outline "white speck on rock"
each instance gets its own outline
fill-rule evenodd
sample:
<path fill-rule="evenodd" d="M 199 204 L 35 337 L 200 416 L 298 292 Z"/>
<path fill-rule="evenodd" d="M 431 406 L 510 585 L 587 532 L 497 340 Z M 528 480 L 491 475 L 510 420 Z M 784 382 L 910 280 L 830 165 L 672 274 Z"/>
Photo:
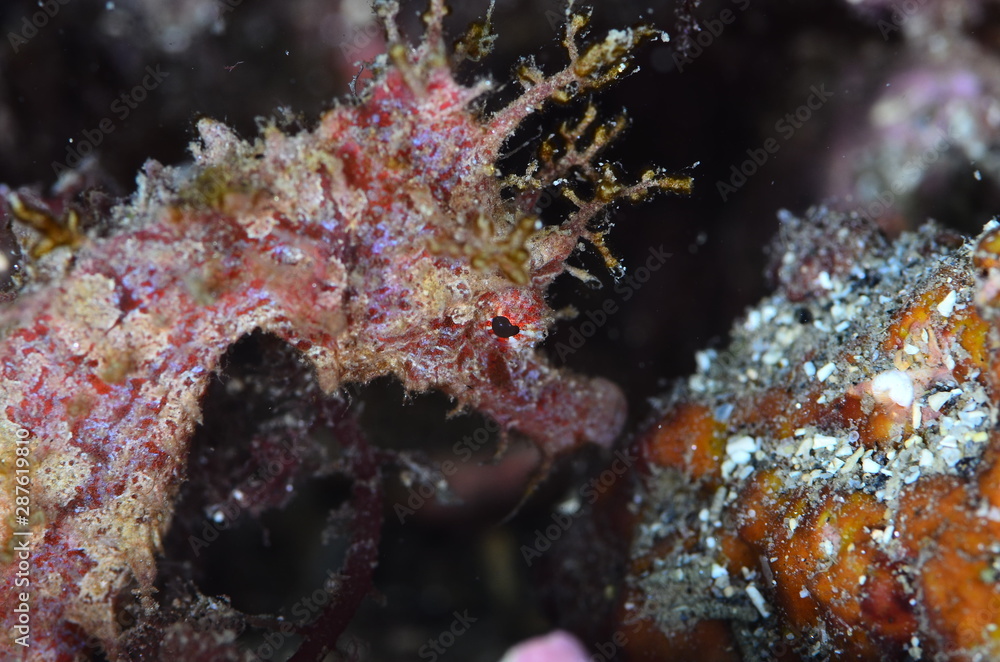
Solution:
<path fill-rule="evenodd" d="M 826 364 L 817 370 L 816 374 L 816 378 L 821 382 L 825 381 L 836 371 L 836 367 L 832 362 Z"/>
<path fill-rule="evenodd" d="M 937 311 L 944 317 L 949 317 L 954 310 L 957 298 L 956 292 L 952 289 L 937 306 Z"/>
<path fill-rule="evenodd" d="M 759 449 L 756 440 L 750 436 L 737 436 L 729 439 L 727 442 L 726 452 L 729 459 L 735 464 L 748 464 L 752 458 L 753 453 Z"/>
<path fill-rule="evenodd" d="M 750 600 L 756 608 L 763 618 L 768 618 L 771 612 L 763 596 L 755 585 L 751 583 L 747 586 L 745 590 Z"/>
<path fill-rule="evenodd" d="M 905 372 L 898 370 L 889 370 L 879 374 L 872 379 L 871 385 L 873 394 L 877 398 L 887 397 L 901 407 L 908 407 L 912 404 L 914 396 L 914 388 L 912 380 Z"/>

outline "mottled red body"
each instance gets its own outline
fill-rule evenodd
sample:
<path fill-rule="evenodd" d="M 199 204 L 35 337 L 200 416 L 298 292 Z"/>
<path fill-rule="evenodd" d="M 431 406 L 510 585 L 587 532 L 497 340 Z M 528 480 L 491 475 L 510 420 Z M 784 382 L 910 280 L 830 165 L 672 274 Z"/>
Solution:
<path fill-rule="evenodd" d="M 535 174 L 503 182 L 495 166 L 504 140 L 518 123 L 550 98 L 595 88 L 623 71 L 635 34 L 624 30 L 580 55 L 573 41 L 583 19 L 573 18 L 566 38 L 572 64 L 551 77 L 527 67 L 525 96 L 485 121 L 469 105 L 490 86 L 467 88 L 455 83 L 440 38 L 441 3 L 432 5 L 426 42 L 412 51 L 397 38 L 392 4 L 381 3 L 392 47 L 360 104 L 331 109 L 313 131 L 288 136 L 272 126 L 254 143 L 243 142 L 221 124 L 202 120 L 194 165 L 175 169 L 148 163 L 134 199 L 115 210 L 111 236 L 85 241 L 62 272 L 56 266 L 69 248 L 60 248 L 43 258 L 38 271 L 50 275 L 26 286 L 2 314 L 0 406 L 0 508 L 12 514 L 18 430 L 29 431 L 31 524 L 24 526 L 9 516 L 0 521 L 5 557 L 0 572 L 4 633 L 13 631 L 18 594 L 15 531 L 30 531 L 31 660 L 81 660 L 88 642 L 122 658 L 116 600 L 130 588 L 148 596 L 156 573 L 155 560 L 183 474 L 190 436 L 200 419 L 200 399 L 225 350 L 240 337 L 260 328 L 299 349 L 310 360 L 325 391 L 392 373 L 415 392 L 436 388 L 534 440 L 549 456 L 588 441 L 609 444 L 624 422 L 624 399 L 615 385 L 554 369 L 534 348 L 554 319 L 543 295 L 581 238 L 592 238 L 587 223 L 614 197 L 639 198 L 649 187 L 686 187 L 684 181 L 647 177 L 630 189 L 604 179 L 606 197 L 585 204 L 561 226 L 542 228 L 500 193 L 502 185 L 517 187 L 522 201 L 572 167 L 587 165 L 601 144 L 597 137 L 585 153 L 568 144 L 566 163 L 545 161 Z M 491 319 L 506 315 L 521 331 L 502 339 L 491 331 Z M 0 657 L 8 659 L 25 652 L 7 635 L 0 639 Z"/>

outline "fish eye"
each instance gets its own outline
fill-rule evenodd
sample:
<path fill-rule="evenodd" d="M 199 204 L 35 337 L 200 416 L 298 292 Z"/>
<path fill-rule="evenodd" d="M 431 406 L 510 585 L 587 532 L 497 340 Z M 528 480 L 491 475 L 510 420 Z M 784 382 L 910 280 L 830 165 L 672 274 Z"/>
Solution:
<path fill-rule="evenodd" d="M 492 318 L 491 325 L 493 333 L 500 338 L 510 338 L 520 333 L 520 327 L 514 324 L 505 316 L 496 316 Z"/>

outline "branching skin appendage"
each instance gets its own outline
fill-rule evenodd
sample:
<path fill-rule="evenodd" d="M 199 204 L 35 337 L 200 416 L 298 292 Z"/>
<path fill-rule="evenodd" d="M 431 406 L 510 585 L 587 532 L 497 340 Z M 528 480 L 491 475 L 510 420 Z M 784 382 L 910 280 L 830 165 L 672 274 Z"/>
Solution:
<path fill-rule="evenodd" d="M 424 42 L 411 48 L 398 33 L 395 1 L 375 2 L 388 34 L 388 54 L 375 63 L 375 76 L 357 104 L 336 106 L 310 131 L 288 136 L 272 124 L 253 142 L 243 141 L 218 121 L 201 120 L 193 164 L 179 168 L 147 163 L 133 199 L 115 209 L 106 237 L 62 235 L 48 222 L 58 217 L 8 195 L 8 213 L 24 221 L 34 217 L 34 241 L 20 229 L 35 276 L 0 314 L 0 445 L 3 632 L 0 659 L 13 659 L 26 653 L 10 636 L 18 620 L 18 543 L 30 543 L 30 660 L 81 660 L 86 642 L 97 640 L 112 660 L 126 658 L 115 614 L 118 596 L 132 589 L 150 609 L 156 557 L 169 524 L 207 382 L 228 346 L 258 328 L 283 339 L 310 361 L 325 392 L 392 373 L 411 391 L 438 390 L 536 442 L 545 455 L 552 456 L 588 442 L 609 445 L 624 425 L 623 393 L 611 383 L 558 370 L 534 349 L 555 319 L 544 294 L 582 238 L 604 251 L 595 218 L 611 201 L 639 199 L 652 190 L 687 192 L 692 182 L 649 171 L 635 184 L 623 184 L 611 169 L 593 164 L 600 149 L 619 132 L 623 121 L 591 129 L 596 113 L 588 111 L 583 122 L 546 141 L 525 175 L 503 177 L 496 166 L 506 140 L 523 119 L 553 100 L 560 102 L 599 89 L 628 70 L 632 47 L 654 34 L 647 28 L 617 31 L 585 49 L 577 45 L 586 17 L 567 11 L 568 67 L 548 76 L 529 63 L 521 69 L 522 96 L 491 116 L 482 117 L 472 104 L 492 87 L 485 81 L 468 88 L 456 83 L 442 35 L 443 0 L 431 2 Z M 558 226 L 542 227 L 529 213 L 538 194 L 572 169 L 594 179 L 593 199 L 566 192 L 579 209 Z M 28 448 L 30 522 L 15 519 L 18 448 Z M 467 56 L 488 47 L 489 35 L 479 26 L 459 50 Z"/>

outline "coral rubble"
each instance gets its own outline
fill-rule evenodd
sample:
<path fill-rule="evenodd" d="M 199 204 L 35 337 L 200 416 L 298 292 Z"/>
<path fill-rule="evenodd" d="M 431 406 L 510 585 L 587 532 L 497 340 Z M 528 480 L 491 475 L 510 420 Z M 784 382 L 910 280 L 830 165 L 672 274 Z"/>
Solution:
<path fill-rule="evenodd" d="M 635 444 L 647 467 L 636 496 L 638 509 L 626 592 L 619 602 L 619 622 L 633 633 L 628 658 L 740 660 L 849 659 L 996 659 L 1000 654 L 1000 507 L 997 418 L 1000 393 L 998 306 L 1000 282 L 1000 226 L 993 221 L 974 242 L 931 224 L 889 243 L 867 219 L 818 208 L 801 220 L 785 212 L 772 257 L 777 289 L 737 323 L 729 349 L 700 353 L 697 372 L 659 403 L 659 413 Z"/>
<path fill-rule="evenodd" d="M 546 106 L 595 91 L 628 72 L 632 48 L 656 34 L 646 27 L 615 31 L 586 47 L 579 42 L 588 19 L 569 8 L 564 42 L 570 63 L 549 75 L 528 60 L 517 71 L 524 93 L 492 115 L 476 105 L 493 86 L 488 80 L 464 87 L 453 78 L 454 58 L 476 59 L 491 44 L 488 21 L 473 28 L 454 54 L 443 46 L 443 1 L 430 2 L 424 41 L 412 48 L 397 28 L 395 1 L 375 3 L 387 32 L 388 46 L 358 102 L 333 107 L 311 131 L 289 134 L 270 124 L 255 141 L 242 140 L 220 122 L 202 119 L 192 165 L 173 167 L 147 162 L 134 195 L 105 218 L 78 224 L 80 213 L 69 199 L 45 200 L 29 191 L 5 192 L 4 212 L 16 221 L 27 272 L 14 298 L 0 313 L 0 458 L 3 559 L 0 596 L 6 633 L 20 624 L 34 660 L 82 660 L 86 645 L 96 642 L 112 660 L 128 657 L 116 611 L 130 590 L 151 615 L 156 561 L 183 475 L 189 439 L 201 416 L 200 399 L 226 348 L 256 329 L 275 335 L 302 352 L 326 392 L 391 373 L 413 392 L 435 389 L 530 438 L 550 457 L 586 442 L 611 443 L 624 423 L 624 397 L 613 384 L 555 369 L 535 348 L 555 318 L 544 294 L 583 238 L 607 255 L 597 227 L 600 213 L 615 200 L 639 200 L 652 190 L 689 191 L 690 180 L 648 171 L 633 185 L 596 157 L 622 129 L 622 119 L 602 126 L 591 108 L 580 123 L 546 139 L 524 174 L 501 173 L 497 164 L 506 140 L 524 119 Z M 575 208 L 560 225 L 545 226 L 530 212 L 543 190 L 560 186 Z M 0 657 L 8 659 L 24 651 L 15 638 L 0 638 Z M 332 644 L 308 641 L 310 655 Z"/>

